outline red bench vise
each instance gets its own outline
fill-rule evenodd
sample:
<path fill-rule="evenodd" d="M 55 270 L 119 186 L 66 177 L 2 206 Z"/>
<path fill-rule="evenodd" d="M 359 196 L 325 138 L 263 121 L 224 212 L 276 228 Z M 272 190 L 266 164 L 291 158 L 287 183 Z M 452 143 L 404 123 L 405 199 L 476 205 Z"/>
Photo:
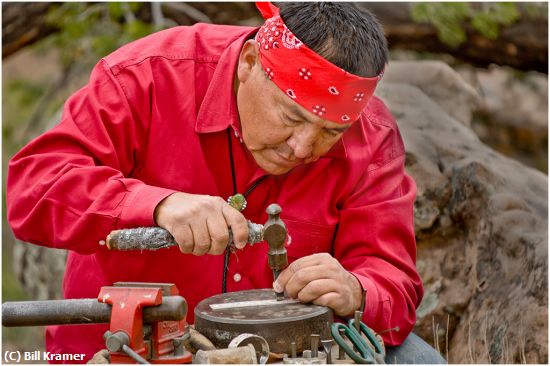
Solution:
<path fill-rule="evenodd" d="M 145 307 L 161 305 L 163 296 L 178 296 L 178 291 L 175 285 L 171 284 L 127 283 L 118 283 L 111 287 L 103 287 L 98 296 L 98 301 L 112 305 L 110 328 L 104 335 L 108 351 L 109 350 L 111 363 L 128 363 L 148 361 L 150 363 L 192 363 L 192 354 L 185 350 L 183 343 L 187 336 L 185 330 L 186 323 L 185 319 L 168 321 L 159 321 L 144 325 L 143 318 L 143 308 Z"/>
<path fill-rule="evenodd" d="M 186 325 L 187 304 L 174 284 L 151 283 L 119 282 L 111 286 L 102 287 L 97 299 L 79 299 L 9 302 L 2 304 L 2 325 L 7 326 L 32 326 L 103 323 L 110 323 L 110 328 L 104 335 L 106 346 L 110 353 L 110 362 L 127 364 L 132 363 L 192 363 L 192 354 L 186 350 L 183 343 L 189 335 Z"/>

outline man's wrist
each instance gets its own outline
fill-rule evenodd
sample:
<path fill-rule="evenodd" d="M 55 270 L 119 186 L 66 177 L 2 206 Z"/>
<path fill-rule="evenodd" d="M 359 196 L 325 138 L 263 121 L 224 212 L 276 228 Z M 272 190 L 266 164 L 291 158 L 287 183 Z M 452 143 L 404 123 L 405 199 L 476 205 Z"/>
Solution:
<path fill-rule="evenodd" d="M 160 218 L 160 213 L 162 209 L 163 204 L 167 201 L 167 199 L 175 193 L 177 192 L 174 192 L 165 197 L 156 205 L 153 213 L 153 217 L 155 225 L 158 226 L 163 227 L 161 223 L 159 222 Z"/>
<path fill-rule="evenodd" d="M 351 272 L 348 271 L 350 278 L 350 284 L 352 292 L 353 300 L 352 305 L 353 303 L 353 307 L 350 315 L 353 316 L 353 314 L 356 310 L 360 310 L 361 305 L 362 303 L 363 291 L 364 291 L 361 283 L 357 277 Z"/>

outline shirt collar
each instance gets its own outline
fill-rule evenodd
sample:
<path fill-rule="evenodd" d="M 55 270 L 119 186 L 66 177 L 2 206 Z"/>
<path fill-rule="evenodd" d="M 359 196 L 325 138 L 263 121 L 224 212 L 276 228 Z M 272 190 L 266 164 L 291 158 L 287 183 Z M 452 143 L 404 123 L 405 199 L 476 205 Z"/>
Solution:
<path fill-rule="evenodd" d="M 252 28 L 247 32 L 231 43 L 223 52 L 218 62 L 211 81 L 205 95 L 198 112 L 196 121 L 195 130 L 198 133 L 220 132 L 231 125 L 240 130 L 240 125 L 234 89 L 234 77 L 239 55 L 245 41 L 253 36 L 257 32 L 258 28 Z"/>
<path fill-rule="evenodd" d="M 347 156 L 346 148 L 345 144 L 344 137 L 343 137 L 322 157 L 346 158 Z"/>

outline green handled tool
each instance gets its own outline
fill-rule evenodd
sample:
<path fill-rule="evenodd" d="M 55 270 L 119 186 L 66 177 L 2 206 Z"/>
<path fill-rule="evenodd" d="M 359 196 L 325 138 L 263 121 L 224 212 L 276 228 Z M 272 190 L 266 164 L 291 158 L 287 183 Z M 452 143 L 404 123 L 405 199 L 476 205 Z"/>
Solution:
<path fill-rule="evenodd" d="M 331 326 L 331 334 L 336 342 L 355 363 L 362 364 L 377 364 L 384 363 L 385 354 L 384 347 L 381 345 L 374 332 L 358 319 L 350 319 L 348 325 L 340 323 L 333 323 Z M 344 330 L 344 334 L 351 342 L 357 351 L 354 351 L 339 332 L 340 329 Z M 370 346 L 362 336 L 363 333 L 365 335 L 372 346 Z"/>

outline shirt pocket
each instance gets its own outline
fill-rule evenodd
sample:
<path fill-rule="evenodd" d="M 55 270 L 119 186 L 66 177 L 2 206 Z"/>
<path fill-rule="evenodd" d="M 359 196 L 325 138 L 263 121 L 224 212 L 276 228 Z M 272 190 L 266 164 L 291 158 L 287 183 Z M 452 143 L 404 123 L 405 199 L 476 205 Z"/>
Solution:
<path fill-rule="evenodd" d="M 332 244 L 336 227 L 336 225 L 328 225 L 320 224 L 304 221 L 293 220 L 285 218 L 284 222 L 287 228 L 288 234 L 290 238 L 286 247 L 288 257 L 290 262 L 302 257 L 317 253 L 332 253 Z"/>

